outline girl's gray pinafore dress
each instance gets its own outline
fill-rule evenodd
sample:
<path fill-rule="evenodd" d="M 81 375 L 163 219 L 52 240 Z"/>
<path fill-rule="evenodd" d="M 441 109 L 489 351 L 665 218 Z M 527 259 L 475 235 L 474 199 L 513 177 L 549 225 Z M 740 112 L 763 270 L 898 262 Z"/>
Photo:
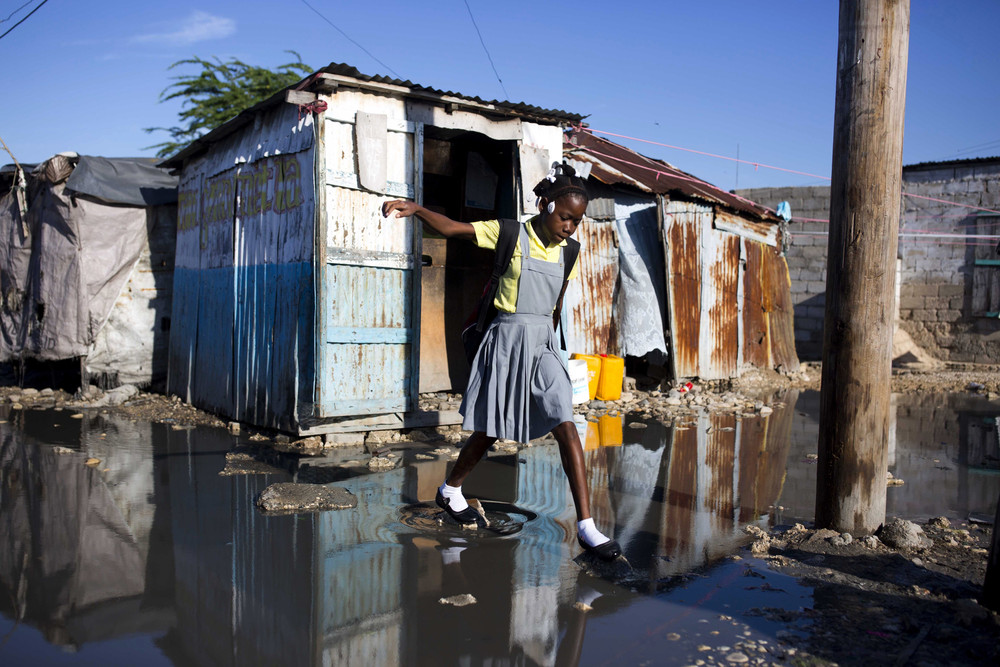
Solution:
<path fill-rule="evenodd" d="M 568 372 L 562 361 L 552 324 L 552 314 L 564 280 L 564 254 L 561 250 L 558 264 L 530 257 L 528 231 L 523 224 L 518 232 L 521 251 L 521 268 L 515 313 L 499 313 L 488 329 L 472 364 L 471 374 L 460 410 L 464 418 L 462 429 L 485 432 L 489 436 L 525 443 L 546 434 L 561 423 L 573 420 L 572 387 Z"/>

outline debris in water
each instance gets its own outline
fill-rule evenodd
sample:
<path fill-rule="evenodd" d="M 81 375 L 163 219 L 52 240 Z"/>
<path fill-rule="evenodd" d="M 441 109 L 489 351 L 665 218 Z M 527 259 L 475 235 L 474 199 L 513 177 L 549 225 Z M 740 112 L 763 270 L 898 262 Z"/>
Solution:
<path fill-rule="evenodd" d="M 256 503 L 260 509 L 269 512 L 310 512 L 348 509 L 357 507 L 357 497 L 346 489 L 319 484 L 276 483 L 267 487 L 259 496 Z"/>
<path fill-rule="evenodd" d="M 584 612 L 590 612 L 593 608 L 589 605 L 581 601 L 578 601 L 574 603 L 573 607 L 578 610 Z"/>
<path fill-rule="evenodd" d="M 490 523 L 487 517 L 484 509 L 479 499 L 473 498 L 468 499 L 468 503 L 481 517 L 485 523 L 485 527 L 489 527 Z M 468 524 L 474 526 L 476 524 Z"/>
<path fill-rule="evenodd" d="M 374 471 L 391 469 L 395 467 L 395 463 L 392 459 L 385 457 L 373 456 L 368 463 L 368 468 Z"/>
<path fill-rule="evenodd" d="M 97 458 L 91 457 L 92 458 L 88 458 L 85 462 L 85 465 L 92 467 L 94 467 L 100 464 L 101 460 Z"/>
<path fill-rule="evenodd" d="M 439 599 L 439 604 L 445 604 L 460 607 L 478 603 L 477 602 L 476 598 L 470 594 L 462 594 Z"/>

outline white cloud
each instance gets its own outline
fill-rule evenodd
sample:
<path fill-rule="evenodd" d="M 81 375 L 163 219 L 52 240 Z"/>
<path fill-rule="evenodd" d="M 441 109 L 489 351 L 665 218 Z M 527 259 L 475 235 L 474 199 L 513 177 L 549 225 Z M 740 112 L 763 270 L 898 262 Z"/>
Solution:
<path fill-rule="evenodd" d="M 236 31 L 236 24 L 232 19 L 216 16 L 200 11 L 195 11 L 175 30 L 137 35 L 128 40 L 134 43 L 149 43 L 183 45 L 187 45 L 202 41 L 227 37 Z"/>

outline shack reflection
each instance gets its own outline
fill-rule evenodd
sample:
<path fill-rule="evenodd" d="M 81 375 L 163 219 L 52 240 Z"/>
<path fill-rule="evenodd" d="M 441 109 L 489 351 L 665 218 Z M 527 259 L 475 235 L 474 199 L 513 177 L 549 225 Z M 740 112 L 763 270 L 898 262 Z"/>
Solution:
<path fill-rule="evenodd" d="M 27 411 L 0 425 L 0 534 L 8 548 L 0 552 L 0 614 L 40 629 L 51 644 L 73 648 L 98 640 L 140 633 L 156 636 L 149 646 L 178 664 L 213 665 L 298 664 L 419 664 L 434 661 L 509 664 L 576 664 L 586 637 L 587 623 L 614 613 L 685 574 L 734 552 L 744 540 L 743 526 L 775 519 L 773 506 L 811 504 L 815 466 L 804 462 L 804 453 L 815 451 L 815 424 L 795 391 L 766 418 L 739 419 L 723 415 L 692 416 L 670 426 L 650 420 L 641 429 L 629 426 L 633 418 L 608 417 L 596 424 L 582 424 L 595 519 L 619 540 L 637 576 L 626 586 L 587 574 L 574 559 L 580 551 L 573 539 L 576 518 L 556 446 L 533 446 L 513 454 L 490 456 L 467 481 L 468 493 L 512 503 L 539 515 L 514 536 L 457 538 L 416 530 L 398 521 L 400 507 L 430 499 L 451 462 L 419 459 L 386 473 L 360 474 L 339 467 L 340 482 L 359 497 L 358 509 L 312 515 L 264 516 L 253 506 L 256 496 L 271 483 L 292 479 L 288 472 L 220 477 L 235 438 L 222 429 L 181 430 L 90 415 L 79 421 L 51 412 Z M 923 424 L 901 409 L 895 464 L 907 478 L 921 483 L 892 489 L 898 505 L 919 513 L 919 486 L 935 489 L 936 499 L 953 499 L 959 509 L 973 511 L 996 489 L 995 476 L 983 472 L 999 455 L 994 421 L 966 405 L 917 405 Z M 441 601 L 468 593 L 477 603 L 459 608 Z M 588 613 L 575 603 L 602 598 Z M 87 457 L 101 458 L 99 467 L 84 466 Z M 942 444 L 919 440 L 930 431 Z M 75 451 L 52 448 L 55 441 Z"/>

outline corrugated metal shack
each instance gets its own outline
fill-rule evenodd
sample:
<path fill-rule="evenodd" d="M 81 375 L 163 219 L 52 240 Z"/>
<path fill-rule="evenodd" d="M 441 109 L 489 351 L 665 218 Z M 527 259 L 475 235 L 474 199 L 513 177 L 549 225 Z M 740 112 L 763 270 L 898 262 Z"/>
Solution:
<path fill-rule="evenodd" d="M 487 101 L 384 77 L 363 75 L 352 67 L 335 63 L 250 109 L 188 146 L 164 163 L 180 171 L 180 183 L 173 321 L 170 344 L 169 391 L 235 420 L 304 434 L 411 425 L 442 417 L 416 414 L 418 392 L 461 386 L 466 370 L 457 333 L 485 281 L 492 254 L 423 236 L 415 220 L 382 219 L 379 206 L 388 198 L 410 198 L 461 221 L 534 213 L 532 187 L 561 155 L 563 127 L 581 121 L 578 115 L 507 102 Z"/>
<path fill-rule="evenodd" d="M 563 147 L 566 158 L 590 169 L 588 184 L 592 197 L 587 212 L 588 221 L 576 232 L 582 246 L 581 280 L 567 291 L 568 343 L 570 351 L 590 353 L 610 352 L 646 358 L 655 369 L 666 359 L 668 373 L 675 378 L 727 379 L 737 377 L 750 367 L 797 370 L 789 278 L 782 246 L 781 220 L 761 206 L 720 189 L 662 162 L 642 155 L 584 130 L 571 133 Z"/>

